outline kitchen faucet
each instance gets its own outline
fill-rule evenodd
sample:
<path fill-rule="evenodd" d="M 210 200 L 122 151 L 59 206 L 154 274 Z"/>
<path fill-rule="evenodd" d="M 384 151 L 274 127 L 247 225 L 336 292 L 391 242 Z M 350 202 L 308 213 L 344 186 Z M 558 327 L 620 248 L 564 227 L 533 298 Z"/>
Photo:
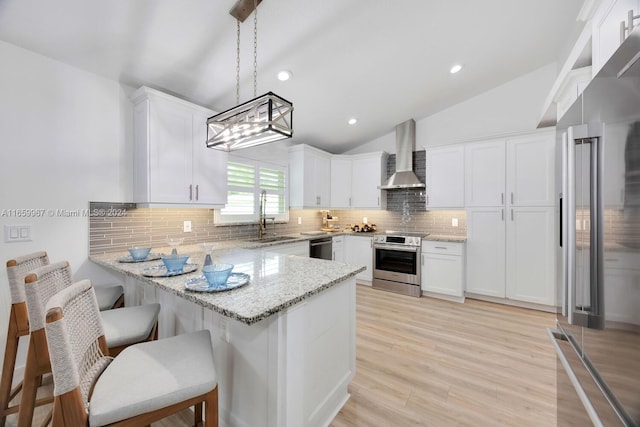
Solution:
<path fill-rule="evenodd" d="M 275 217 L 271 217 L 267 218 L 266 215 L 266 198 L 267 194 L 266 190 L 262 190 L 260 196 L 259 218 L 258 223 L 258 236 L 261 240 L 266 230 L 266 220 L 268 219 L 275 220 Z"/>

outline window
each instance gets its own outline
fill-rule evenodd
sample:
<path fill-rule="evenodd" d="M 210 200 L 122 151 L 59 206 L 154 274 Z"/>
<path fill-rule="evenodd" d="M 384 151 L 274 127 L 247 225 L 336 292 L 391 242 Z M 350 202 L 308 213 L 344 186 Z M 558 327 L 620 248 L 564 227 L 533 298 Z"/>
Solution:
<path fill-rule="evenodd" d="M 262 191 L 266 191 L 265 215 L 277 222 L 288 221 L 287 184 L 286 167 L 248 159 L 229 157 L 227 170 L 228 180 L 228 199 L 224 209 L 216 210 L 214 222 L 218 224 L 254 223 L 258 221 L 260 213 L 260 195 Z"/>

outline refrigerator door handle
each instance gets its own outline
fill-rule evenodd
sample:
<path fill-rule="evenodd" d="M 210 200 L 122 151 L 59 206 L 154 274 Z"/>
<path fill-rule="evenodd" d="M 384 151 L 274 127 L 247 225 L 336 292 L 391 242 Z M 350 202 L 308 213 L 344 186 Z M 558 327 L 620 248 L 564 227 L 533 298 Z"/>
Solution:
<path fill-rule="evenodd" d="M 547 331 L 559 361 L 560 361 L 576 392 L 594 426 L 599 427 L 604 427 L 604 425 L 598 416 L 591 402 L 586 394 L 570 364 L 556 340 L 564 340 L 564 336 L 560 331 L 548 328 Z"/>

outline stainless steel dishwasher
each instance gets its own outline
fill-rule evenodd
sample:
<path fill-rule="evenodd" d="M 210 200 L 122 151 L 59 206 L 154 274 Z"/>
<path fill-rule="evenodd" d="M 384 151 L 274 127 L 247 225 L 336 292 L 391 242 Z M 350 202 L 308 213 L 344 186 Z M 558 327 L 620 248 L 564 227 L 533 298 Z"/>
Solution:
<path fill-rule="evenodd" d="M 322 238 L 314 239 L 310 240 L 310 257 L 328 260 L 332 260 L 332 237 L 324 237 Z"/>

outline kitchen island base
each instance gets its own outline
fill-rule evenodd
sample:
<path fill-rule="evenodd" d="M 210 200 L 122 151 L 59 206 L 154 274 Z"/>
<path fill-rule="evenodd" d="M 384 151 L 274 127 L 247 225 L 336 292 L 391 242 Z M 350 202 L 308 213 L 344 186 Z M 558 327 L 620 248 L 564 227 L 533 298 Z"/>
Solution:
<path fill-rule="evenodd" d="M 125 282 L 125 299 L 128 304 L 159 302 L 162 308 L 159 318 L 159 338 L 206 328 L 211 331 L 219 388 L 220 425 L 244 427 L 271 426 L 276 427 L 327 426 L 349 398 L 348 387 L 355 373 L 355 278 L 351 277 L 266 318 L 250 325 L 222 315 L 155 286 L 128 276 Z"/>

